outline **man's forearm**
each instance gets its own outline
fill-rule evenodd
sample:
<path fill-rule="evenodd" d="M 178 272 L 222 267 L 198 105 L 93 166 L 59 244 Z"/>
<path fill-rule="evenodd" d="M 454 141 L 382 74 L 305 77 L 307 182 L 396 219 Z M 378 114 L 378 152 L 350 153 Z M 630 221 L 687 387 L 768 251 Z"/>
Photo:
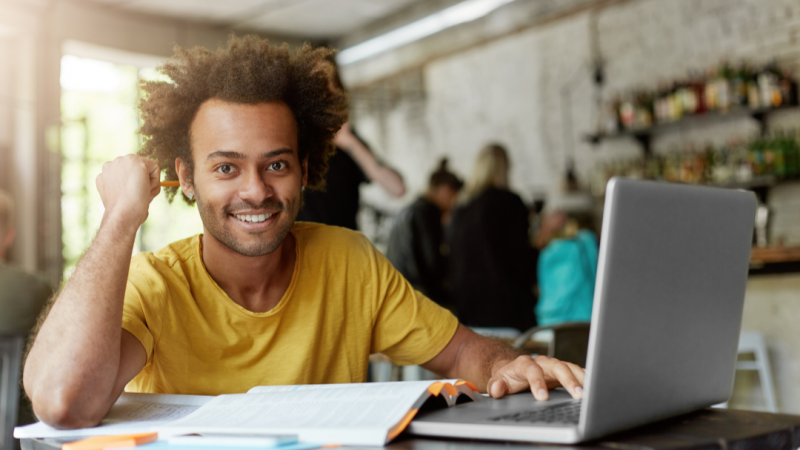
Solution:
<path fill-rule="evenodd" d="M 423 366 L 426 368 L 447 378 L 458 378 L 468 380 L 477 386 L 481 391 L 485 392 L 490 379 L 498 369 L 518 357 L 521 354 L 508 345 L 499 341 L 479 335 L 460 324 L 451 342 L 444 351 L 433 360 Z"/>
<path fill-rule="evenodd" d="M 59 296 L 41 327 L 26 361 L 23 379 L 26 391 L 33 402 L 35 411 L 44 421 L 69 427 L 91 425 L 110 403 L 119 368 L 120 354 L 122 306 L 136 228 L 122 220 L 104 218 L 97 236 Z"/>

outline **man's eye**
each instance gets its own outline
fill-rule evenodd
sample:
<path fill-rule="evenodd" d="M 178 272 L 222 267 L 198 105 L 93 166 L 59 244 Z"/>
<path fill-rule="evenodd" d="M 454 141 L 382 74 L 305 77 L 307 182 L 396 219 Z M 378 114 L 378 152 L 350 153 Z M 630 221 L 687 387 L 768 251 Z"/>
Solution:
<path fill-rule="evenodd" d="M 286 163 L 284 162 L 274 162 L 269 166 L 270 170 L 274 170 L 275 171 L 280 170 L 286 167 Z"/>
<path fill-rule="evenodd" d="M 219 166 L 217 170 L 222 173 L 226 174 L 231 173 L 233 169 L 232 166 L 224 164 L 226 165 L 223 165 Z"/>

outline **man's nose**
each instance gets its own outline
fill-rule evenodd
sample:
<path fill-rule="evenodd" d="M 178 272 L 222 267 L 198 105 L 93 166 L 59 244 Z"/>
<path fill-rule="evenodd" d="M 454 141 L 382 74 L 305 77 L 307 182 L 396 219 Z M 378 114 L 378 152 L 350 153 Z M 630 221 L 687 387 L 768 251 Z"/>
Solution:
<path fill-rule="evenodd" d="M 267 179 L 261 171 L 256 170 L 252 170 L 245 173 L 245 175 L 240 186 L 240 198 L 251 203 L 259 204 L 274 194 L 273 187 L 269 184 Z"/>

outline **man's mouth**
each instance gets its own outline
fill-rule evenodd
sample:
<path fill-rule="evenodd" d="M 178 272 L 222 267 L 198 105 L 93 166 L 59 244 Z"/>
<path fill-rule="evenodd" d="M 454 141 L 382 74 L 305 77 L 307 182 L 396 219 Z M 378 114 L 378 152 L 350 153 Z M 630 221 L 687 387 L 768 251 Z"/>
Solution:
<path fill-rule="evenodd" d="M 274 215 L 275 213 L 269 214 L 249 215 L 245 215 L 233 214 L 237 219 L 244 222 L 255 223 L 260 223 L 265 221 Z"/>

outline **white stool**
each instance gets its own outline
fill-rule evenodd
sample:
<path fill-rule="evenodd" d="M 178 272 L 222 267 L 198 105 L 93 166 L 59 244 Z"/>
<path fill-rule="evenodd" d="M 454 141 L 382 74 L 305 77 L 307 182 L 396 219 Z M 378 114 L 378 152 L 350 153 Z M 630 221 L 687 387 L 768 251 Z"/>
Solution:
<path fill-rule="evenodd" d="M 766 344 L 762 332 L 743 331 L 740 335 L 738 351 L 739 355 L 750 353 L 754 354 L 754 361 L 737 361 L 736 370 L 757 370 L 767 408 L 769 412 L 777 413 L 778 411 L 770 361 Z"/>

